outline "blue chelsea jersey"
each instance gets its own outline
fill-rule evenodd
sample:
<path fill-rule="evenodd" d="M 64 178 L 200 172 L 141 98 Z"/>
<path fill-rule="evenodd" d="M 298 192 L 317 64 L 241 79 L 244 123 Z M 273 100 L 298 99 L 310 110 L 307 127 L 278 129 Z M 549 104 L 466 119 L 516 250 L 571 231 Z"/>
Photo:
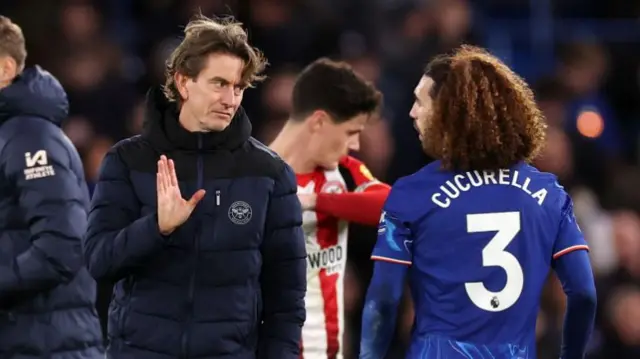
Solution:
<path fill-rule="evenodd" d="M 452 173 L 440 170 L 440 163 L 436 161 L 413 175 L 400 179 L 393 187 L 384 209 L 378 232 L 378 240 L 371 259 L 410 265 L 409 278 L 416 315 L 409 358 L 503 358 L 507 359 L 535 358 L 535 329 L 541 292 L 553 260 L 568 252 L 588 248 L 574 218 L 571 200 L 554 175 L 538 171 L 534 167 L 521 163 L 509 169 Z"/>

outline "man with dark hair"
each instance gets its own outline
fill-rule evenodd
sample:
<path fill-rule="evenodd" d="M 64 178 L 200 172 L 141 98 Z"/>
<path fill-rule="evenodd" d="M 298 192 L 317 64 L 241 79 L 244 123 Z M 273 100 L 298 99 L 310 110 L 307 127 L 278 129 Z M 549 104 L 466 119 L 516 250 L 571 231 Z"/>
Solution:
<path fill-rule="evenodd" d="M 263 145 L 250 137 L 251 125 L 240 105 L 246 88 L 259 79 L 266 63 L 259 52 L 248 44 L 246 34 L 240 25 L 229 20 L 222 22 L 200 17 L 186 26 L 184 39 L 167 61 L 167 81 L 164 89 L 152 89 L 147 96 L 146 124 L 142 134 L 117 143 L 105 157 L 93 197 L 84 251 L 90 271 L 95 278 L 116 281 L 109 316 L 109 357 L 114 358 L 153 358 L 298 359 L 301 330 L 305 318 L 304 299 L 306 284 L 304 239 L 301 228 L 301 208 L 296 195 L 295 178 L 291 168 Z"/>
<path fill-rule="evenodd" d="M 279 153 L 297 174 L 298 193 L 303 209 L 303 226 L 306 236 L 307 254 L 307 289 L 306 306 L 308 319 L 303 329 L 302 340 L 303 355 L 305 359 L 321 359 L 342 358 L 342 338 L 344 327 L 343 285 L 347 254 L 348 222 L 377 226 L 383 204 L 390 187 L 376 180 L 363 163 L 347 154 L 359 149 L 359 137 L 367 122 L 376 115 L 381 103 L 381 94 L 345 63 L 319 59 L 303 70 L 298 77 L 293 90 L 293 109 L 290 119 L 270 147 Z"/>
<path fill-rule="evenodd" d="M 24 38 L 20 27 L 7 18 L 0 15 L 0 192 L 2 197 L 0 210 L 0 358 L 104 358 L 100 325 L 94 308 L 96 285 L 83 264 L 81 239 L 86 230 L 89 199 L 81 160 L 76 150 L 60 127 L 68 112 L 67 97 L 60 83 L 49 73 L 38 67 L 25 67 L 26 52 Z"/>
<path fill-rule="evenodd" d="M 426 151 L 438 159 L 418 172 L 396 181 L 385 205 L 372 258 L 377 261 L 365 303 L 360 359 L 384 358 L 393 334 L 397 309 L 404 287 L 405 279 L 409 278 L 416 316 L 408 358 L 484 358 L 508 359 L 536 357 L 536 323 L 540 296 L 550 269 L 554 269 L 562 283 L 568 300 L 561 359 L 583 358 L 593 326 L 596 307 L 595 285 L 588 254 L 588 246 L 574 218 L 572 200 L 552 174 L 541 172 L 528 164 L 537 154 L 544 142 L 545 128 L 544 120 L 526 83 L 498 59 L 480 48 L 463 46 L 452 54 L 436 58 L 429 65 L 414 92 L 416 100 L 410 113 Z"/>

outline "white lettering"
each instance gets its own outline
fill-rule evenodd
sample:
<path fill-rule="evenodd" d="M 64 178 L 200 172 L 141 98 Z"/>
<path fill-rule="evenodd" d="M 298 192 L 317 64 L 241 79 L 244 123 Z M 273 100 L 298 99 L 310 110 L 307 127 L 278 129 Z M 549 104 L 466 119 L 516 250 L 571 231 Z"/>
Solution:
<path fill-rule="evenodd" d="M 543 188 L 539 190 L 532 195 L 533 198 L 537 199 L 539 206 L 540 204 L 541 206 L 545 199 L 547 194 L 547 190 Z"/>
<path fill-rule="evenodd" d="M 448 198 L 446 198 L 444 202 L 441 201 L 437 198 L 442 197 L 442 194 L 440 193 L 434 193 L 432 196 L 432 202 L 442 208 L 447 208 L 451 204 L 451 200 Z"/>
<path fill-rule="evenodd" d="M 470 189 L 470 185 L 469 184 L 463 185 L 460 181 L 466 177 L 460 174 L 458 174 L 454 176 L 454 181 L 457 187 L 466 192 L 467 191 Z"/>
<path fill-rule="evenodd" d="M 514 171 L 511 183 L 512 186 L 522 189 L 522 187 L 521 185 L 517 183 L 519 173 L 518 171 Z"/>
<path fill-rule="evenodd" d="M 525 180 L 523 185 L 522 186 L 522 190 L 528 194 L 531 195 L 531 192 L 528 187 L 530 183 L 530 178 L 527 177 Z"/>
<path fill-rule="evenodd" d="M 447 181 L 446 183 L 453 192 L 449 192 L 449 190 L 444 186 L 440 186 L 440 189 L 447 194 L 448 197 L 453 199 L 457 198 L 460 194 L 460 190 L 454 186 L 451 182 L 452 181 Z"/>
<path fill-rule="evenodd" d="M 509 174 L 509 170 L 507 169 L 503 169 L 499 170 L 499 184 L 503 185 L 507 185 L 509 184 L 508 180 Z"/>
<path fill-rule="evenodd" d="M 497 171 L 483 171 L 481 175 L 479 171 L 467 172 L 464 174 L 457 174 L 453 177 L 453 181 L 449 180 L 439 187 L 440 191 L 432 194 L 431 201 L 439 207 L 444 208 L 448 208 L 451 204 L 453 200 L 460 197 L 462 192 L 466 192 L 472 189 L 472 187 L 479 187 L 487 185 L 492 185 L 511 186 L 519 189 L 530 196 L 540 204 L 538 205 L 542 205 L 547 196 L 547 190 L 543 188 L 539 189 L 534 192 L 529 188 L 531 181 L 531 177 L 522 177 L 518 170 L 511 171 L 507 169 L 502 169 Z M 463 181 L 468 178 L 469 184 Z"/>
<path fill-rule="evenodd" d="M 488 184 L 489 180 L 493 183 L 491 184 L 497 184 L 497 183 L 495 179 L 495 173 L 491 171 L 483 171 L 484 179 L 484 184 Z"/>
<path fill-rule="evenodd" d="M 470 182 L 474 187 L 478 187 L 482 185 L 483 184 L 482 180 L 482 176 L 477 170 L 472 172 L 468 172 L 467 171 L 467 176 Z M 474 176 L 472 174 L 472 173 L 475 175 L 475 179 Z"/>
<path fill-rule="evenodd" d="M 40 166 L 38 167 L 28 168 L 24 170 L 25 179 L 27 180 L 31 180 L 35 179 L 48 177 L 55 176 L 55 171 L 53 167 L 54 166 Z"/>

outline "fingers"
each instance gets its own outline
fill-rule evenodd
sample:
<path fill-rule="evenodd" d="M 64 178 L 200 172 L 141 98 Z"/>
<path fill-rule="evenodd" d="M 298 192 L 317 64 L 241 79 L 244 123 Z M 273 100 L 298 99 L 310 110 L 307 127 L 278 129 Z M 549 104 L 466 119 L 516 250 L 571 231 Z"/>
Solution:
<path fill-rule="evenodd" d="M 206 191 L 202 189 L 201 189 L 194 193 L 193 195 L 189 200 L 188 202 L 191 207 L 193 208 L 204 198 Z"/>
<path fill-rule="evenodd" d="M 165 158 L 163 154 L 158 161 L 157 166 L 157 189 L 158 193 L 164 193 L 167 191 L 167 187 L 165 184 L 164 168 L 165 166 Z"/>
<path fill-rule="evenodd" d="M 162 177 L 159 167 L 160 167 L 160 162 L 158 162 L 158 170 L 156 176 L 157 193 L 159 194 L 163 194 L 167 191 L 166 190 L 164 187 L 163 181 L 161 177 Z"/>
<path fill-rule="evenodd" d="M 170 183 L 171 185 L 179 188 L 178 183 L 175 167 L 175 164 L 173 160 L 169 158 L 168 163 L 168 172 L 170 176 Z"/>
<path fill-rule="evenodd" d="M 160 193 L 164 193 L 168 192 L 171 186 L 171 178 L 169 168 L 169 163 L 166 157 L 163 154 L 158 162 L 157 180 L 158 190 Z"/>

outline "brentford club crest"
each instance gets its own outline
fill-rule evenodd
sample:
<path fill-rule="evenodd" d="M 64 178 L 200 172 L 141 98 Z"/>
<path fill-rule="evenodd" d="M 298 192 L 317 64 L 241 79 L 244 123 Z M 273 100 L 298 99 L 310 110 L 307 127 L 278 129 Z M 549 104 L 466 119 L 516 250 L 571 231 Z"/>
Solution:
<path fill-rule="evenodd" d="M 342 183 L 337 181 L 328 181 L 322 186 L 321 191 L 323 193 L 342 193 L 346 192 L 346 189 Z"/>

